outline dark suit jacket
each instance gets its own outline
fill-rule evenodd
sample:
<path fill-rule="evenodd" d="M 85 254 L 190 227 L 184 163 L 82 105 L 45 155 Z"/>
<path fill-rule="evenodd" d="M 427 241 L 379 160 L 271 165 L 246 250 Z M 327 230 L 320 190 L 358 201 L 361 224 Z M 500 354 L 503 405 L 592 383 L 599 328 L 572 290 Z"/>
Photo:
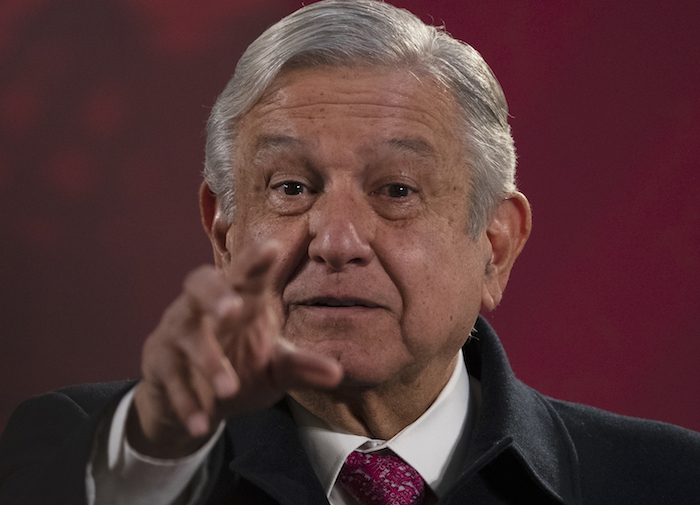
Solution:
<path fill-rule="evenodd" d="M 468 462 L 456 485 L 440 500 L 441 504 L 628 504 L 700 504 L 700 434 L 671 425 L 623 417 L 588 407 L 559 401 L 543 396 L 515 379 L 500 343 L 490 326 L 481 317 L 476 324 L 476 336 L 463 348 L 470 375 L 481 381 L 482 395 L 477 422 L 469 446 Z M 0 505 L 85 504 L 85 467 L 96 426 L 101 414 L 115 404 L 132 383 L 113 383 L 70 387 L 23 403 L 14 413 L 0 441 Z M 303 449 L 285 401 L 263 412 L 230 420 L 209 461 L 212 474 L 202 504 L 321 504 L 327 501 Z"/>

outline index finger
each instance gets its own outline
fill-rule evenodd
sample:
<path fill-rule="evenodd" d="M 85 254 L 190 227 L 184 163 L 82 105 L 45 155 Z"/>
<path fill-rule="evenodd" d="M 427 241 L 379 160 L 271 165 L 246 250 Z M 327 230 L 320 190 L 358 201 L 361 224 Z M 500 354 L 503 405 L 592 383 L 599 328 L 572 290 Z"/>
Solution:
<path fill-rule="evenodd" d="M 230 278 L 231 286 L 238 292 L 253 294 L 258 294 L 262 292 L 268 284 L 271 268 L 280 252 L 280 244 L 275 240 L 269 240 L 264 242 L 247 248 L 233 259 L 230 272 Z"/>
<path fill-rule="evenodd" d="M 217 269 L 210 265 L 204 265 L 189 273 L 183 283 L 183 290 L 192 309 L 200 313 L 207 313 L 216 317 L 220 318 L 239 310 L 242 304 L 241 298 L 230 288 L 228 283 Z"/>

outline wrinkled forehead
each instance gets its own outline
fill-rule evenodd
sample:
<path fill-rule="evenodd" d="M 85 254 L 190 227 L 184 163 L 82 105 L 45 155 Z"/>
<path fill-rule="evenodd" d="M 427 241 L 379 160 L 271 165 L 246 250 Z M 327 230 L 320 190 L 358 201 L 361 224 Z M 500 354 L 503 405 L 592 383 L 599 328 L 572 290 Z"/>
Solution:
<path fill-rule="evenodd" d="M 290 73 L 241 120 L 237 144 L 238 156 L 233 168 L 240 179 L 260 180 L 280 171 L 284 173 L 317 177 L 326 180 L 343 173 L 364 184 L 376 177 L 409 177 L 416 181 L 431 181 L 425 189 L 450 186 L 455 191 L 467 193 L 469 172 L 457 125 L 458 117 L 453 97 L 430 81 L 424 82 L 406 71 L 388 71 L 380 74 L 366 69 L 319 70 L 315 69 Z"/>
<path fill-rule="evenodd" d="M 253 130 L 265 129 L 265 135 L 286 134 L 284 127 L 311 121 L 326 124 L 345 120 L 356 127 L 379 135 L 390 134 L 389 130 L 407 129 L 407 139 L 416 138 L 415 142 L 406 141 L 406 145 L 434 144 L 434 148 L 461 148 L 464 124 L 455 99 L 449 90 L 430 76 L 417 74 L 408 69 L 390 69 L 370 67 L 314 67 L 286 71 L 277 77 L 254 106 L 240 119 L 238 131 L 246 136 Z M 349 130 L 342 132 L 349 137 L 353 132 Z"/>

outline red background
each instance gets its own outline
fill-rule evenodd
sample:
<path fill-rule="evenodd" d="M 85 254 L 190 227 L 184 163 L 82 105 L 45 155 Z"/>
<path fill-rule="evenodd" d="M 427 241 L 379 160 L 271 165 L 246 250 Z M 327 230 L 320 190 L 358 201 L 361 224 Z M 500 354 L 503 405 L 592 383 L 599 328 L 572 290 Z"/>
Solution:
<path fill-rule="evenodd" d="M 444 23 L 450 32 L 480 50 L 499 78 L 508 96 L 519 157 L 519 182 L 534 208 L 534 232 L 512 276 L 503 305 L 490 316 L 521 379 L 548 394 L 632 415 L 660 419 L 700 430 L 699 301 L 700 195 L 700 4 L 696 0 L 613 2 L 599 0 L 397 1 L 429 22 Z M 299 6 L 299 0 L 246 0 L 186 2 L 163 0 L 2 0 L 0 16 L 0 429 L 21 398 L 73 383 L 138 377 L 141 343 L 179 288 L 184 273 L 211 258 L 208 242 L 200 229 L 196 198 L 208 108 L 229 77 L 241 52 L 265 27 Z"/>

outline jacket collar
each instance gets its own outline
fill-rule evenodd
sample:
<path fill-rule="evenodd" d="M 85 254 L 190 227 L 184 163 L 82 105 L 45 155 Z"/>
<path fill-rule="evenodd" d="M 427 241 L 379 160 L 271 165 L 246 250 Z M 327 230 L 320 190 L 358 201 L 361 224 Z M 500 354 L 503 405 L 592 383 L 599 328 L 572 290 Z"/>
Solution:
<path fill-rule="evenodd" d="M 512 485 L 514 473 L 535 484 L 557 502 L 569 505 L 576 505 L 582 503 L 577 453 L 565 425 L 546 397 L 524 384 L 515 377 L 502 346 L 494 330 L 480 315 L 473 332 L 463 351 L 470 375 L 481 383 L 481 393 L 478 408 L 478 418 L 471 437 L 467 468 L 463 477 L 486 470 L 490 479 L 505 486 Z"/>
<path fill-rule="evenodd" d="M 232 445 L 233 455 L 229 467 L 232 472 L 249 481 L 273 497 L 281 504 L 296 504 L 327 503 L 324 491 L 316 476 L 302 445 L 298 432 L 287 403 L 283 400 L 271 408 L 264 411 L 230 420 L 227 424 L 227 432 Z"/>
<path fill-rule="evenodd" d="M 532 491 L 549 496 L 550 501 L 567 505 L 581 505 L 581 493 L 576 450 L 563 422 L 545 397 L 522 383 L 515 377 L 496 333 L 483 318 L 479 316 L 471 338 L 463 349 L 468 371 L 481 385 L 481 398 L 478 403 L 478 416 L 469 444 L 467 464 L 456 486 L 444 497 L 444 501 L 464 493 L 463 486 L 472 486 L 475 477 L 486 481 L 489 487 L 515 490 L 520 494 Z M 325 503 L 325 494 L 305 453 L 288 406 L 284 400 L 270 409 L 229 421 L 228 432 L 233 452 L 230 470 L 264 490 L 280 503 Z"/>

